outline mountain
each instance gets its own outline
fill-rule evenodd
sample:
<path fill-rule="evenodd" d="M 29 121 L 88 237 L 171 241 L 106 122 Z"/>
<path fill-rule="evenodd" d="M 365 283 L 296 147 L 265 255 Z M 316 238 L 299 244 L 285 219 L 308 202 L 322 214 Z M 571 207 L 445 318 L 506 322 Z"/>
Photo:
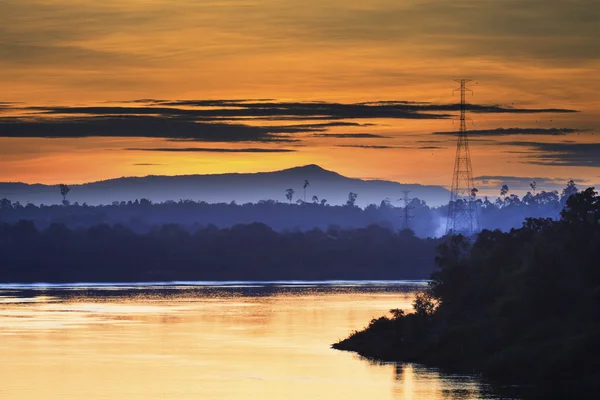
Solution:
<path fill-rule="evenodd" d="M 365 180 L 346 177 L 315 165 L 307 165 L 278 171 L 261 173 L 164 176 L 125 177 L 71 186 L 71 190 L 67 197 L 71 202 L 87 203 L 91 205 L 109 204 L 116 200 L 125 201 L 146 198 L 155 202 L 170 200 L 190 199 L 197 201 L 202 200 L 210 203 L 235 201 L 239 204 L 271 199 L 286 202 L 285 189 L 292 188 L 295 192 L 293 200 L 304 199 L 303 185 L 306 179 L 310 183 L 306 191 L 306 200 L 310 201 L 315 194 L 319 199 L 327 199 L 329 204 L 343 204 L 347 201 L 349 192 L 358 194 L 356 205 L 365 206 L 372 203 L 378 204 L 387 197 L 394 202 L 402 197 L 404 190 L 410 190 L 410 196 L 424 200 L 430 205 L 438 205 L 446 203 L 449 199 L 449 191 L 441 186 L 428 186 L 416 184 L 403 184 L 396 182 L 381 180 Z M 54 185 L 15 183 L 0 183 L 0 198 L 7 198 L 14 202 L 41 204 L 56 204 L 62 200 L 58 187 Z"/>

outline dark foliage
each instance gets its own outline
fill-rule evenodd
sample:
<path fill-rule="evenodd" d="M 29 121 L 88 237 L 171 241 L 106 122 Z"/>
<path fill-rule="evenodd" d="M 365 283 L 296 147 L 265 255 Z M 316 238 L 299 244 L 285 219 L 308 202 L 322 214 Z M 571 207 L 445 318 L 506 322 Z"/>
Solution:
<path fill-rule="evenodd" d="M 325 231 L 320 230 L 277 232 L 263 224 L 236 225 L 226 229 L 210 226 L 190 232 L 176 225 L 164 225 L 153 229 L 148 233 L 138 234 L 121 225 L 110 226 L 103 224 L 80 230 L 72 230 L 61 224 L 52 224 L 46 229 L 39 231 L 31 221 L 21 221 L 14 224 L 0 223 L 0 282 L 100 282 L 218 280 L 306 280 L 351 279 L 422 279 L 435 268 L 430 256 L 441 240 L 416 238 L 410 231 L 395 232 L 375 225 L 360 229 L 346 230 L 333 227 Z"/>
<path fill-rule="evenodd" d="M 337 226 L 345 228 L 364 228 L 374 224 L 390 229 L 402 229 L 403 208 L 394 207 L 388 202 L 369 206 L 364 209 L 355 206 L 356 194 L 350 192 L 347 206 L 329 206 L 326 199 L 320 202 L 314 201 L 310 203 L 300 200 L 296 203 L 293 190 L 289 188 L 286 192 L 288 203 L 270 200 L 240 205 L 233 203 L 218 203 L 214 204 L 187 200 L 176 202 L 153 203 L 146 199 L 126 202 L 115 202 L 111 205 L 97 206 L 80 205 L 76 203 L 65 206 L 54 205 L 50 206 L 28 204 L 24 206 L 6 199 L 0 200 L 0 221 L 16 223 L 21 220 L 32 220 L 38 229 L 46 229 L 53 223 L 63 224 L 72 229 L 83 229 L 102 223 L 110 225 L 122 224 L 138 233 L 148 233 L 155 225 L 170 224 L 177 224 L 191 233 L 200 227 L 212 224 L 220 228 L 230 228 L 237 224 L 263 223 L 278 231 L 289 229 L 308 231 L 314 228 L 327 229 L 331 226 Z M 415 216 L 415 220 L 411 227 L 418 237 L 435 237 L 438 224 L 434 212 L 421 201 L 414 200 L 411 211 Z"/>
<path fill-rule="evenodd" d="M 482 371 L 491 377 L 512 382 L 533 383 L 537 390 L 551 389 L 554 395 L 568 393 L 578 398 L 596 393 L 600 376 L 600 261 L 600 196 L 591 188 L 569 197 L 559 220 L 528 218 L 522 228 L 505 233 L 498 231 L 483 231 L 473 243 L 461 236 L 452 237 L 439 247 L 437 261 L 439 269 L 433 273 L 429 290 L 415 301 L 416 313 L 405 315 L 396 313 L 393 318 L 383 317 L 373 321 L 365 331 L 355 333 L 333 347 L 340 349 L 357 351 L 366 356 L 383 359 L 414 361 L 455 369 Z"/>

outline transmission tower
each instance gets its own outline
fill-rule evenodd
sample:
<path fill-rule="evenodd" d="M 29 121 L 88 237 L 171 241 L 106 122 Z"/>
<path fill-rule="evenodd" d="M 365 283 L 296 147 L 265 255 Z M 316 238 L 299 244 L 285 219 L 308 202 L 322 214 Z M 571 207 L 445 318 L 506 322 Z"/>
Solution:
<path fill-rule="evenodd" d="M 410 207 L 409 205 L 411 200 L 413 199 L 409 197 L 410 190 L 405 190 L 403 191 L 404 195 L 400 200 L 404 202 L 404 212 L 402 217 L 403 219 L 403 229 L 408 231 L 409 227 L 409 220 L 413 218 L 413 217 L 410 213 Z"/>
<path fill-rule="evenodd" d="M 460 91 L 461 100 L 460 111 L 460 126 L 458 134 L 456 152 L 451 189 L 451 196 L 449 204 L 449 212 L 447 221 L 446 234 L 462 234 L 470 236 L 479 231 L 479 221 L 475 198 L 477 191 L 474 185 L 472 171 L 469 146 L 466 127 L 466 92 L 471 90 L 466 86 L 470 79 L 459 79 L 460 87 L 453 92 Z"/>

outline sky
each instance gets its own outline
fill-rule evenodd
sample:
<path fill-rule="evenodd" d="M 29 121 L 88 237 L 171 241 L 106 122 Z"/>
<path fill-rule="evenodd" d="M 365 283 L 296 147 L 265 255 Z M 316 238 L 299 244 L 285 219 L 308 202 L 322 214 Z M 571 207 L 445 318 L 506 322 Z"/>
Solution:
<path fill-rule="evenodd" d="M 495 194 L 503 182 L 516 190 L 526 190 L 533 179 L 541 190 L 555 190 L 572 178 L 580 185 L 600 184 L 600 3 L 596 0 L 360 0 L 221 0 L 217 1 L 181 0 L 0 0 L 0 180 L 33 183 L 80 183 L 125 176 L 197 174 L 269 171 L 313 163 L 351 177 L 450 186 L 457 128 L 457 78 L 472 78 L 468 122 L 473 172 L 480 193 Z"/>

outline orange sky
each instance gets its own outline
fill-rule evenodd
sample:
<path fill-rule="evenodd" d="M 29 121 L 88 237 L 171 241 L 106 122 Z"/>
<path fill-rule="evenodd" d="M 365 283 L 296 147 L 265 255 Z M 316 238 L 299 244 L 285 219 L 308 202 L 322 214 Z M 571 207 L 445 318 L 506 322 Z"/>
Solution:
<path fill-rule="evenodd" d="M 0 2 L 0 80 L 3 84 L 0 102 L 20 102 L 0 116 L 24 115 L 25 111 L 13 107 L 99 105 L 137 99 L 275 99 L 279 101 L 305 101 L 352 102 L 398 100 L 449 103 L 458 101 L 452 94 L 455 77 L 473 77 L 474 103 L 529 108 L 561 108 L 581 111 L 575 114 L 475 114 L 468 129 L 521 128 L 569 128 L 583 131 L 561 135 L 518 135 L 484 138 L 472 142 L 474 176 L 538 177 L 562 180 L 574 177 L 587 184 L 600 183 L 600 154 L 585 150 L 592 162 L 535 163 L 549 151 L 515 142 L 540 143 L 597 143 L 600 132 L 600 5 L 596 0 L 514 0 L 492 1 L 468 0 L 380 0 L 364 1 L 344 0 L 320 1 L 264 0 L 174 1 L 160 0 L 5 0 Z M 0 137 L 0 180 L 51 183 L 76 183 L 129 175 L 268 171 L 312 162 L 349 176 L 446 185 L 450 183 L 454 154 L 453 137 L 430 134 L 458 128 L 450 120 L 368 119 L 373 126 L 332 127 L 328 133 L 368 133 L 388 136 L 376 139 L 337 139 L 298 134 L 296 143 L 173 143 L 161 138 L 125 137 L 94 137 L 62 139 Z M 297 151 L 284 153 L 219 153 L 131 151 L 126 148 L 193 147 L 226 148 L 283 148 Z M 437 140 L 436 149 L 422 149 L 421 141 Z M 339 145 L 387 146 L 392 148 L 358 148 Z"/>

